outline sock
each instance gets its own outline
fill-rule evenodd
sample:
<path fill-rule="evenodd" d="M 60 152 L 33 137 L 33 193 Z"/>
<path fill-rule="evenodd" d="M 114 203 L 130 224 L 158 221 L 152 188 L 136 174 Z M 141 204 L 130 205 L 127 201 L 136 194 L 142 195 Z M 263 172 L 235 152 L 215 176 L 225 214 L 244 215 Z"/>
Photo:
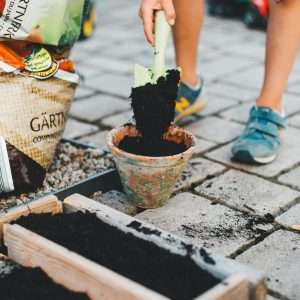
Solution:
<path fill-rule="evenodd" d="M 183 83 L 191 89 L 195 91 L 199 90 L 201 87 L 201 81 L 199 78 L 196 84 L 197 85 L 191 85 L 183 81 Z"/>

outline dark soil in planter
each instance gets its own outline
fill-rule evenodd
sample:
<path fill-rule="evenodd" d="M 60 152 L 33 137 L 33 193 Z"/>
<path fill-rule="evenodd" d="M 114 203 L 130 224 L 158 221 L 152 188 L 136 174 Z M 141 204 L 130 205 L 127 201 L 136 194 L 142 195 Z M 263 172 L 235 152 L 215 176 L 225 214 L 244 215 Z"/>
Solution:
<path fill-rule="evenodd" d="M 182 153 L 188 149 L 184 143 L 178 144 L 172 141 L 162 140 L 163 139 L 155 140 L 146 140 L 140 137 L 125 137 L 119 145 L 119 148 L 124 151 L 134 154 L 147 156 L 158 157 L 174 155 Z"/>
<path fill-rule="evenodd" d="M 218 284 L 220 281 L 196 265 L 189 255 L 185 256 L 173 254 L 166 250 L 161 248 L 150 242 L 140 239 L 129 233 L 124 232 L 99 220 L 95 215 L 88 213 L 76 213 L 67 215 L 57 215 L 53 216 L 48 214 L 34 215 L 19 219 L 17 223 L 86 257 L 133 280 L 174 300 L 191 300 Z M 190 247 L 187 247 L 188 253 L 192 252 Z"/>
<path fill-rule="evenodd" d="M 0 274 L 0 286 L 1 300 L 87 300 L 91 299 L 86 295 L 84 294 L 75 293 L 66 289 L 62 286 L 55 283 L 40 269 L 34 269 L 18 267 L 14 267 L 8 274 Z"/>

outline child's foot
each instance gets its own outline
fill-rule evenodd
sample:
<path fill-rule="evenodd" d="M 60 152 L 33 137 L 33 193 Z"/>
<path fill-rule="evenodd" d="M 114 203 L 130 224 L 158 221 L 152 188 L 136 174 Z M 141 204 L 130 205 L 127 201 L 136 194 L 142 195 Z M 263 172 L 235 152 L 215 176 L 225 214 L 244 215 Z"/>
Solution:
<path fill-rule="evenodd" d="M 175 122 L 177 122 L 190 115 L 195 114 L 203 110 L 207 103 L 205 99 L 204 87 L 204 83 L 203 79 L 200 79 L 199 87 L 193 88 L 182 82 L 180 84 L 178 92 L 178 97 L 176 101 L 176 109 Z"/>
<path fill-rule="evenodd" d="M 268 164 L 275 160 L 278 154 L 281 144 L 281 137 L 280 135 L 283 129 L 287 128 L 286 119 L 269 108 L 259 107 L 253 107 L 250 112 L 250 116 L 244 131 L 235 143 L 234 143 L 232 148 L 233 160 L 245 163 L 251 163 Z"/>

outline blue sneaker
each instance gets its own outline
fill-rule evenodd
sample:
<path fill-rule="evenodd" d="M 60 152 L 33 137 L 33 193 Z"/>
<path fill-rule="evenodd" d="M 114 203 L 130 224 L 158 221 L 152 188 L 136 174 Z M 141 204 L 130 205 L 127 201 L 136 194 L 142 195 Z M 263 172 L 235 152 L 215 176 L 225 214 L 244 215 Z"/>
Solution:
<path fill-rule="evenodd" d="M 200 85 L 199 89 L 195 90 L 191 88 L 187 85 L 185 83 L 181 82 L 179 86 L 178 95 L 176 102 L 176 109 L 175 122 L 177 122 L 190 115 L 195 114 L 203 110 L 207 103 L 205 99 L 204 86 L 204 80 L 200 78 Z"/>
<path fill-rule="evenodd" d="M 270 163 L 276 159 L 281 145 L 281 139 L 280 134 L 287 126 L 286 119 L 281 116 L 270 108 L 258 107 L 253 107 L 250 112 L 250 116 L 245 129 L 241 135 L 233 145 L 232 150 L 233 160 L 245 163 L 251 163 L 266 164 Z"/>

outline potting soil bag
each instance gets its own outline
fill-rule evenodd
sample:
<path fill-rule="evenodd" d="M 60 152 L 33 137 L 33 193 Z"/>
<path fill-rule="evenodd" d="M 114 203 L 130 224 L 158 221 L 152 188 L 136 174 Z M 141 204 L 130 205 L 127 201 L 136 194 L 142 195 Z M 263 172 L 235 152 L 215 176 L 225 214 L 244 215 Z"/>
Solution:
<path fill-rule="evenodd" d="M 0 0 L 0 38 L 18 40 L 25 40 L 36 43 L 60 46 L 72 45 L 78 38 L 80 34 L 84 4 L 84 0 Z"/>
<path fill-rule="evenodd" d="M 9 47 L 4 43 L 0 43 L 0 159 L 0 193 L 15 191 L 22 192 L 33 191 L 42 184 L 47 170 L 52 162 L 57 145 L 63 133 L 67 116 L 79 77 L 74 71 L 72 62 L 56 53 L 52 53 L 42 46 L 30 45 L 15 52 L 15 45 Z M 19 53 L 23 52 L 24 57 Z"/>

